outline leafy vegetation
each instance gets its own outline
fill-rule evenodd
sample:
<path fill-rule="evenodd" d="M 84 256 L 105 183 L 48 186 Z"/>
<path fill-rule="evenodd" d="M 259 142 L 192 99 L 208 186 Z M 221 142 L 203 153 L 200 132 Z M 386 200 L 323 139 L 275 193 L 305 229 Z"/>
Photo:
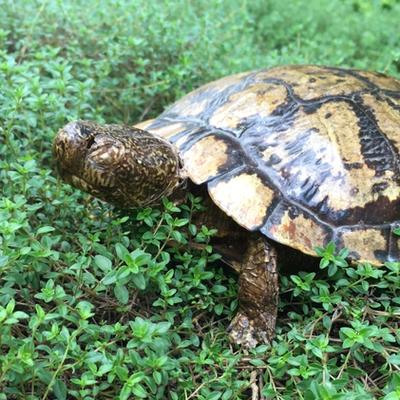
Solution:
<path fill-rule="evenodd" d="M 104 122 L 131 123 L 156 116 L 165 106 L 193 88 L 212 79 L 243 70 L 288 63 L 315 63 L 368 68 L 400 76 L 400 48 L 397 40 L 400 5 L 396 0 L 368 1 L 310 0 L 233 2 L 228 0 L 168 1 L 10 1 L 0 0 L 0 186 L 2 190 L 0 209 L 0 399 L 205 399 L 210 400 L 249 399 L 256 389 L 269 399 L 400 399 L 399 319 L 400 315 L 400 263 L 391 263 L 379 269 L 365 265 L 348 266 L 345 251 L 338 252 L 331 246 L 320 250 L 321 269 L 301 272 L 295 264 L 281 278 L 280 314 L 274 346 L 262 345 L 248 352 L 230 345 L 225 330 L 236 309 L 237 277 L 223 266 L 209 244 L 215 230 L 192 224 L 192 216 L 202 208 L 201 199 L 192 196 L 179 208 L 167 201 L 158 209 L 145 209 L 129 212 L 120 212 L 58 181 L 52 170 L 51 141 L 57 129 L 71 119 L 84 118 Z M 172 238 L 177 246 L 165 245 Z"/>

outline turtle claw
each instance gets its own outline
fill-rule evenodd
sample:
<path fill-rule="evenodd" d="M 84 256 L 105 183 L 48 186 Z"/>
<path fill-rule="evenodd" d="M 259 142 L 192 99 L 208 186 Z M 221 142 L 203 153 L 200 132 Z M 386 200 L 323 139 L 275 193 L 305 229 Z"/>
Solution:
<path fill-rule="evenodd" d="M 239 311 L 228 327 L 228 331 L 230 339 L 233 343 L 240 345 L 245 348 L 252 348 L 256 347 L 259 343 L 271 344 L 264 326 L 259 326 L 256 321 L 251 319 L 245 314 Z"/>

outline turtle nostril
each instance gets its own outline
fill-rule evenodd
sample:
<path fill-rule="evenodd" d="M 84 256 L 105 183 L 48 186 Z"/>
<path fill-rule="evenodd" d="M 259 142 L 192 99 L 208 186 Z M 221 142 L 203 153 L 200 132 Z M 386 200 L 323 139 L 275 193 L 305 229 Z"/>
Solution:
<path fill-rule="evenodd" d="M 87 149 L 90 149 L 95 142 L 95 140 L 94 136 L 90 136 L 87 142 Z"/>

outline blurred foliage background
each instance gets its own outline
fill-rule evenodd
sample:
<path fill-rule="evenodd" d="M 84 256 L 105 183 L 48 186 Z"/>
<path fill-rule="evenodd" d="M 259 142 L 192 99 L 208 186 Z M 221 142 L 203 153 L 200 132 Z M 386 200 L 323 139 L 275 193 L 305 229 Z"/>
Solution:
<path fill-rule="evenodd" d="M 59 182 L 52 170 L 51 142 L 56 131 L 68 121 L 76 118 L 130 124 L 156 116 L 170 103 L 203 83 L 231 73 L 283 64 L 310 63 L 362 68 L 400 76 L 399 0 L 235 0 L 149 0 L 86 0 L 66 1 L 0 0 L 0 235 L 0 399 L 205 399 L 209 400 L 248 399 L 258 390 L 267 399 L 400 399 L 400 367 L 398 330 L 400 273 L 398 262 L 376 271 L 367 266 L 349 266 L 329 248 L 324 255 L 326 270 L 282 276 L 281 313 L 274 347 L 260 346 L 249 353 L 230 346 L 224 332 L 236 306 L 236 277 L 225 270 L 208 245 L 213 230 L 191 225 L 191 215 L 202 207 L 199 199 L 193 198 L 179 209 L 166 201 L 161 208 L 122 213 Z M 182 249 L 190 240 L 206 244 L 204 251 Z M 170 249 L 164 245 L 170 236 L 182 244 L 182 248 Z"/>

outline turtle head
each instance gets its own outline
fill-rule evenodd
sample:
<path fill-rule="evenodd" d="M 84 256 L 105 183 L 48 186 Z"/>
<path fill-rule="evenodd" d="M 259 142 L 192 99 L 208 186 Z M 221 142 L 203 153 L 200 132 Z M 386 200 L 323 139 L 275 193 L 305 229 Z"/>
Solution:
<path fill-rule="evenodd" d="M 101 125 L 88 121 L 75 121 L 68 124 L 58 132 L 54 140 L 53 148 L 59 174 L 66 182 L 103 200 L 124 208 L 138 207 L 156 203 L 164 196 L 170 196 L 180 185 L 181 179 L 179 157 L 175 148 L 165 140 L 150 133 L 133 127 L 116 125 Z"/>

